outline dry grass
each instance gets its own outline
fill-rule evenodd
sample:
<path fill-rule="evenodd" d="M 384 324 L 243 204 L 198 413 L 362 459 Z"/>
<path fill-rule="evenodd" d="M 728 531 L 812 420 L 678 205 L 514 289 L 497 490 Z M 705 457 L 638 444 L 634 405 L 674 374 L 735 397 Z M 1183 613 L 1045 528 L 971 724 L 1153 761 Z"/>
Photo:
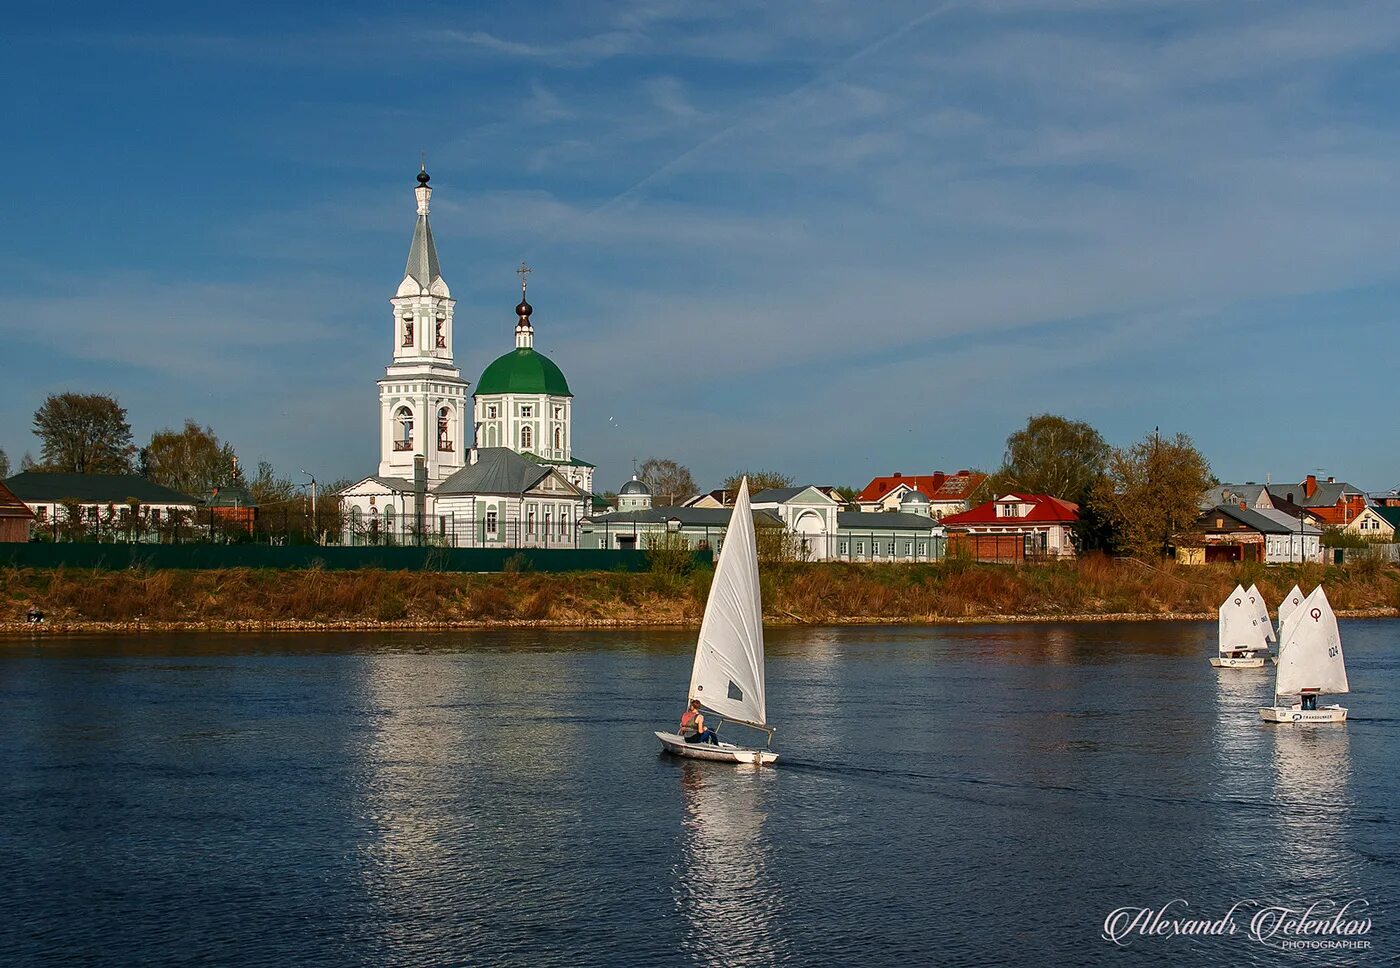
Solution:
<path fill-rule="evenodd" d="M 701 568 L 687 575 L 608 572 L 549 574 L 521 571 L 491 575 L 421 572 L 226 569 L 214 571 L 120 571 L 0 569 L 0 622 L 20 621 L 29 605 L 37 604 L 56 622 L 256 623 L 260 622 L 489 624 L 509 622 L 671 624 L 696 624 L 702 615 L 713 572 Z M 1277 603 L 1295 581 L 1306 591 L 1322 580 L 1338 610 L 1400 609 L 1400 569 L 1363 561 L 1339 569 L 1317 565 L 1267 568 L 1256 566 L 1159 567 L 1090 556 L 1073 563 L 1018 566 L 983 565 L 959 560 L 927 565 L 777 564 L 765 567 L 762 578 L 766 613 L 775 621 L 837 622 L 863 619 L 918 622 L 1020 616 L 1038 618 L 1062 616 L 1203 614 L 1212 612 L 1236 582 L 1256 582 L 1270 603 Z"/>

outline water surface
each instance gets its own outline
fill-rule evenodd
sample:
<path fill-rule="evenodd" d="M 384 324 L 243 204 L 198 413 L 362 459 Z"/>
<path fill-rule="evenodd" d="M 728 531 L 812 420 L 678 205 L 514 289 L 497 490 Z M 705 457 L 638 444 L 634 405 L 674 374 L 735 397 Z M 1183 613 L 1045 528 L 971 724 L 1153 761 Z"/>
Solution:
<path fill-rule="evenodd" d="M 773 630 L 769 635 L 768 704 L 782 761 L 763 771 L 661 757 L 651 730 L 672 724 L 683 704 L 694 639 L 683 633 L 637 631 L 167 637 L 0 643 L 0 961 L 9 964 L 551 964 L 1369 964 L 1396 955 L 1400 707 L 1395 690 L 1400 622 L 1344 622 L 1353 718 L 1345 727 L 1266 727 L 1255 710 L 1271 696 L 1271 673 L 1210 669 L 1213 626 L 1170 623 Z M 1176 897 L 1214 918 L 1244 898 L 1287 905 L 1323 898 L 1366 899 L 1375 922 L 1367 953 L 1282 952 L 1236 937 L 1143 939 L 1120 951 L 1099 936 L 1105 916 L 1118 906 L 1159 906 Z"/>

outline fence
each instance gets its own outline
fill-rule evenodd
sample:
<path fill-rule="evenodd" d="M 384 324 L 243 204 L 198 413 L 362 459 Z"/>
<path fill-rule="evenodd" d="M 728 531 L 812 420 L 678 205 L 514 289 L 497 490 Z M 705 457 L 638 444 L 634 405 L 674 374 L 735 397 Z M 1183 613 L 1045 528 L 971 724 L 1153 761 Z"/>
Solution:
<path fill-rule="evenodd" d="M 1328 562 L 1334 564 L 1355 563 L 1361 561 L 1378 561 L 1392 563 L 1400 563 L 1400 544 L 1382 544 L 1378 543 L 1359 548 L 1325 548 L 1324 552 L 1327 556 Z"/>
<path fill-rule="evenodd" d="M 0 566 L 36 568 L 72 567 L 117 570 L 131 568 L 174 569 L 270 568 L 297 569 L 320 567 L 330 570 L 367 569 L 470 572 L 528 571 L 549 572 L 590 571 L 644 571 L 650 566 L 645 552 L 610 550 L 407 547 L 371 547 L 186 544 L 177 545 L 64 543 L 0 544 Z M 694 555 L 697 565 L 711 561 L 708 553 L 699 552 Z"/>

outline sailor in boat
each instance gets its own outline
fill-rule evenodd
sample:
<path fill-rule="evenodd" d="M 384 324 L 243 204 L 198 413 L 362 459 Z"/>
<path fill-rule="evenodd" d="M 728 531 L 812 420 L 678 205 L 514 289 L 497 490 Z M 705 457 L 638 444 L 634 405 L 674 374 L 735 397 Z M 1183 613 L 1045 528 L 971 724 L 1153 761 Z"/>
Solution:
<path fill-rule="evenodd" d="M 1315 692 L 1303 692 L 1301 698 L 1301 708 L 1304 710 L 1316 710 L 1318 694 Z"/>
<path fill-rule="evenodd" d="M 679 733 L 689 744 L 702 743 L 708 743 L 717 745 L 719 741 L 716 732 L 712 729 L 705 727 L 703 714 L 700 712 L 701 704 L 699 699 L 692 699 L 687 709 L 681 717 Z"/>

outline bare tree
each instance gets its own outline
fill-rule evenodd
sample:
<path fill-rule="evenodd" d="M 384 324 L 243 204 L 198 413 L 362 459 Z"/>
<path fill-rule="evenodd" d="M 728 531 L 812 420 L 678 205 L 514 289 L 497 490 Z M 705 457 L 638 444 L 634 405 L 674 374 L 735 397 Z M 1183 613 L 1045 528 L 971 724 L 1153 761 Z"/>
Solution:
<path fill-rule="evenodd" d="M 7 478 L 10 474 L 10 462 L 8 457 L 2 449 L 0 449 L 0 479 Z"/>
<path fill-rule="evenodd" d="M 721 483 L 721 488 L 730 494 L 736 494 L 742 479 L 747 476 L 751 493 L 768 489 L 784 488 L 793 486 L 795 480 L 790 476 L 777 471 L 765 470 L 740 470 L 731 475 Z"/>
<path fill-rule="evenodd" d="M 654 506 L 673 506 L 693 496 L 697 491 L 696 485 L 688 468 L 673 460 L 650 457 L 639 467 L 638 476 L 651 489 Z"/>

